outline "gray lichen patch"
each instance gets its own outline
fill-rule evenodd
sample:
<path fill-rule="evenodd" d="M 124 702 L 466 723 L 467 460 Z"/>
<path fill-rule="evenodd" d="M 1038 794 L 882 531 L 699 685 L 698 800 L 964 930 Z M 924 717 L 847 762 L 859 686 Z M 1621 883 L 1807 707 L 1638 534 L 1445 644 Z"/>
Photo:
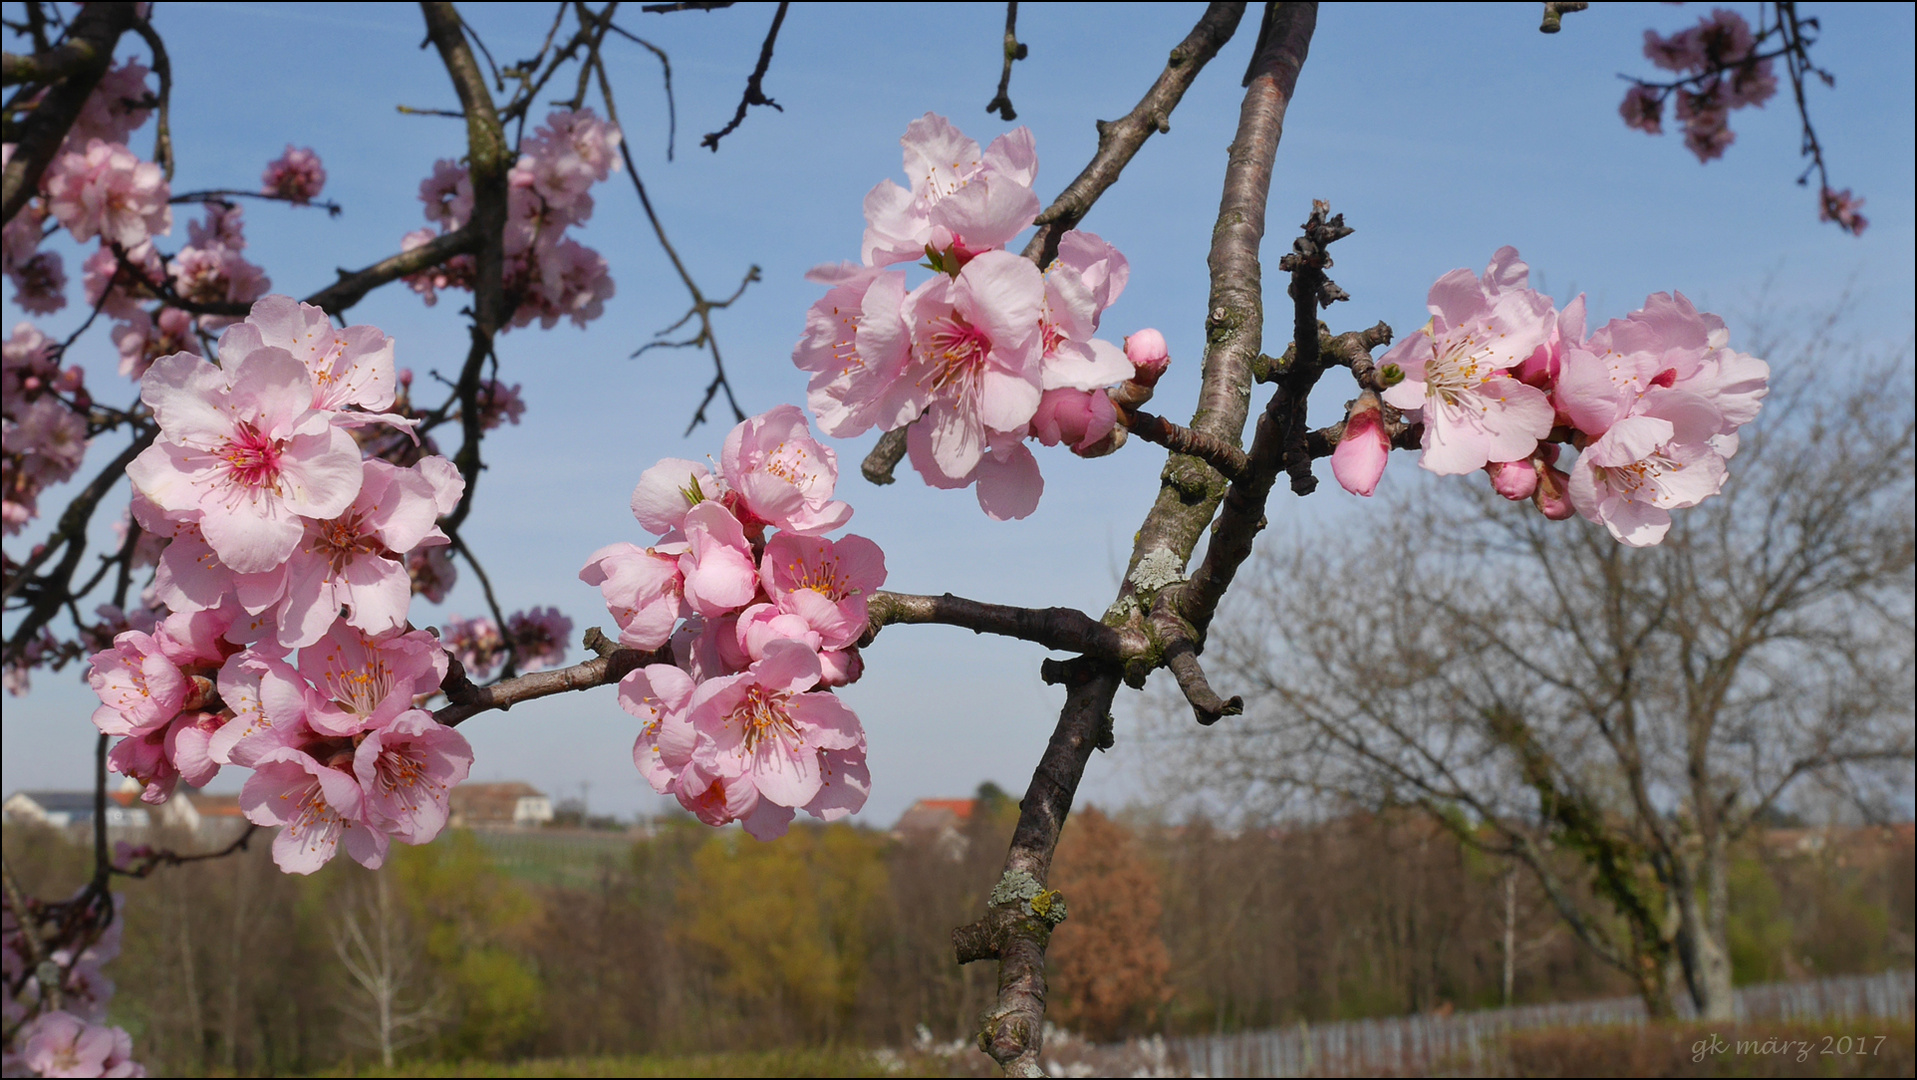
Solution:
<path fill-rule="evenodd" d="M 1064 921 L 1067 913 L 1064 898 L 1057 890 L 1047 890 L 1026 871 L 1007 871 L 990 893 L 989 901 L 994 906 L 1016 906 L 1022 914 L 1042 919 L 1050 926 L 1055 927 Z"/>
<path fill-rule="evenodd" d="M 1167 548 L 1155 548 L 1141 557 L 1128 578 L 1139 594 L 1150 595 L 1167 586 L 1185 580 L 1183 572 L 1183 559 Z"/>

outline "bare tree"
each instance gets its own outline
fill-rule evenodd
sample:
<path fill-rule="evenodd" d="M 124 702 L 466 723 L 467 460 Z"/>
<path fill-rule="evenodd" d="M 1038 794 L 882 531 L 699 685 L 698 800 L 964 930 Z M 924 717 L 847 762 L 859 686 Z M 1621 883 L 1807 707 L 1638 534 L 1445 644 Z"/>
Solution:
<path fill-rule="evenodd" d="M 356 991 L 345 1007 L 352 1037 L 379 1051 L 384 1068 L 393 1068 L 397 1051 L 430 1039 L 447 1015 L 442 991 L 425 992 L 426 977 L 419 968 L 420 950 L 409 940 L 404 918 L 383 871 L 371 874 L 365 888 L 354 888 L 352 901 L 344 906 L 332 935 L 334 948 Z"/>
<path fill-rule="evenodd" d="M 1219 664 L 1259 690 L 1235 730 L 1192 751 L 1215 785 L 1240 798 L 1318 795 L 1421 806 L 1467 841 L 1525 865 L 1581 942 L 1631 977 L 1655 1014 L 1672 1014 L 1677 978 L 1701 1017 L 1729 1018 L 1734 1003 L 1727 940 L 1730 847 L 1783 802 L 1834 791 L 1866 810 L 1908 797 L 1913 746 L 1913 409 L 1906 355 L 1844 383 L 1864 387 L 1838 399 L 1821 381 L 1831 362 L 1799 362 L 1738 456 L 1738 476 L 1655 548 L 1624 549 L 1594 525 L 1568 528 L 1491 495 L 1426 502 L 1424 484 L 1375 531 L 1309 537 L 1294 554 L 1267 560 L 1237 623 L 1218 639 Z"/>

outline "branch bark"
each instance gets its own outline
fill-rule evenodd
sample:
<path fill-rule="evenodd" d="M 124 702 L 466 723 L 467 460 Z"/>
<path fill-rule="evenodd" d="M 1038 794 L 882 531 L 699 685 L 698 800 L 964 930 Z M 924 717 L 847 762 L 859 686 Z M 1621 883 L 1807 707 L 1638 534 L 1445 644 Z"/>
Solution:
<path fill-rule="evenodd" d="M 979 1033 L 980 1046 L 1011 1076 L 1038 1076 L 1045 997 L 1044 958 L 1052 924 L 1012 887 L 1029 883 L 1043 884 L 1085 766 L 1109 722 L 1109 711 L 1123 672 L 1112 662 L 1084 658 L 1066 663 L 1067 703 L 1025 795 L 1000 884 L 983 919 L 953 933 L 960 962 L 991 957 L 999 959 L 998 1001 Z M 1273 164 L 1285 114 L 1315 26 L 1316 4 L 1273 4 L 1270 31 L 1259 43 L 1230 156 L 1210 258 L 1211 284 L 1206 357 L 1198 411 L 1191 428 L 1204 435 L 1238 444 L 1247 414 L 1252 361 L 1258 354 L 1263 324 L 1258 255 Z M 1131 572 L 1147 554 L 1163 550 L 1183 566 L 1223 493 L 1223 476 L 1199 459 L 1174 454 L 1158 499 L 1138 534 L 1121 600 L 1136 589 Z M 1026 253 L 1044 262 L 1047 240 L 1076 222 L 1069 197 L 1086 182 L 1086 207 L 1110 182 L 1097 183 L 1113 125 L 1101 139 L 1100 154 L 1055 206 L 1062 206 Z M 1203 55 L 1208 59 L 1235 28 L 1243 8 L 1214 4 L 1186 43 L 1209 32 L 1217 39 Z M 1188 74 L 1178 81 L 1177 93 L 1190 83 Z M 1183 66 L 1174 62 L 1161 83 Z M 1141 144 L 1147 132 L 1133 129 Z"/>

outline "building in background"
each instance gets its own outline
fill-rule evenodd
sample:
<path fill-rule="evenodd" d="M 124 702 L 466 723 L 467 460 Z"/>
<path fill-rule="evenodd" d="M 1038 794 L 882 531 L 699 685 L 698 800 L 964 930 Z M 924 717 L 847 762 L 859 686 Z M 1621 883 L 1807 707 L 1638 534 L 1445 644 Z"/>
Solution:
<path fill-rule="evenodd" d="M 554 807 L 550 797 L 525 782 L 468 783 L 455 787 L 450 796 L 450 825 L 456 828 L 483 829 L 538 828 L 554 820 Z"/>

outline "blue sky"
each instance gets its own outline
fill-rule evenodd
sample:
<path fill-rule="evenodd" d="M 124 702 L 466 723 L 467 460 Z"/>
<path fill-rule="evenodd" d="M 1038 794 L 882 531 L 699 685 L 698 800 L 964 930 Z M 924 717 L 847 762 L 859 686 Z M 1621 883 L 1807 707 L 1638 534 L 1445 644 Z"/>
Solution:
<path fill-rule="evenodd" d="M 1275 253 L 1316 197 L 1328 199 L 1359 231 L 1338 245 L 1335 277 L 1354 298 L 1327 316 L 1340 329 L 1386 320 L 1405 333 L 1424 322 L 1424 292 L 1438 275 L 1514 243 L 1560 302 L 1585 291 L 1596 319 L 1625 315 L 1651 292 L 1678 288 L 1740 329 L 1812 318 L 1848 293 L 1856 304 L 1844 332 L 1867 352 L 1908 342 L 1913 314 L 1913 8 L 1908 5 L 1808 5 L 1824 24 L 1816 56 L 1838 79 L 1810 99 L 1835 182 L 1868 198 L 1869 232 L 1855 239 L 1817 221 L 1812 193 L 1796 186 L 1798 125 L 1786 96 L 1732 117 L 1737 140 L 1724 159 L 1701 167 L 1674 134 L 1648 138 L 1619 122 L 1620 73 L 1651 74 L 1639 51 L 1646 26 L 1668 32 L 1696 20 L 1703 7 L 1614 3 L 1569 17 L 1555 38 L 1536 32 L 1537 5 L 1325 6 L 1279 151 L 1270 212 Z M 1012 126 L 982 111 L 997 84 L 1002 5 L 795 5 L 764 88 L 785 110 L 755 109 L 714 155 L 696 143 L 730 117 L 773 9 L 750 3 L 711 14 L 622 14 L 622 23 L 670 53 L 679 122 L 676 161 L 666 161 L 666 115 L 657 62 L 634 45 L 610 48 L 626 135 L 675 243 L 708 294 L 727 294 L 753 263 L 765 277 L 716 323 L 736 386 L 749 412 L 803 399 L 804 380 L 788 358 L 818 287 L 801 279 L 808 266 L 858 256 L 861 196 L 882 177 L 899 178 L 898 135 L 922 112 L 941 112 L 983 143 Z M 422 219 L 415 189 L 436 158 L 461 154 L 464 130 L 453 120 L 399 115 L 394 106 L 451 107 L 454 96 L 411 5 L 163 4 L 155 15 L 175 67 L 176 190 L 251 186 L 288 142 L 319 151 L 343 216 L 249 203 L 249 255 L 296 296 L 389 253 Z M 638 473 L 660 457 L 717 454 L 724 425 L 681 435 L 711 369 L 692 352 L 629 353 L 684 312 L 685 299 L 622 176 L 596 190 L 597 212 L 579 237 L 609 258 L 619 293 L 590 329 L 518 330 L 500 340 L 503 378 L 525 385 L 526 420 L 487 439 L 488 469 L 467 531 L 507 609 L 554 604 L 583 626 L 609 623 L 596 592 L 575 580 L 586 555 L 607 542 L 645 539 L 625 507 Z M 1023 522 L 990 522 L 967 492 L 934 492 L 908 472 L 881 490 L 855 473 L 870 439 L 839 444 L 852 528 L 886 548 L 893 589 L 1102 612 L 1155 484 L 1163 453 L 1139 442 L 1096 462 L 1041 450 L 1048 488 L 1037 514 Z M 868 728 L 875 787 L 864 820 L 884 826 L 918 796 L 964 794 L 985 778 L 1022 791 L 1063 696 L 1037 680 L 1040 648 L 938 627 L 892 627 L 867 652 L 867 677 L 845 694 Z M 1205 254 L 1255 22 L 1250 20 L 1085 222 L 1132 260 L 1131 286 L 1105 319 L 1110 337 L 1153 325 L 1167 336 L 1175 363 L 1153 407 L 1178 418 L 1191 411 L 1205 306 Z M 1018 27 L 1032 54 L 1013 71 L 1012 98 L 1037 139 L 1042 199 L 1076 175 L 1095 147 L 1094 121 L 1128 111 L 1203 8 L 1196 4 L 1100 6 L 1026 3 Z M 634 723 L 603 688 L 469 721 L 477 779 L 523 779 L 621 814 L 659 805 L 629 764 Z M 7 704 L 0 787 L 82 786 L 89 775 L 93 699 L 69 669 Z M 458 369 L 466 337 L 456 296 L 431 309 L 390 287 L 350 313 L 387 331 L 420 381 Z M 472 4 L 466 14 L 502 63 L 535 50 L 550 7 Z M 1328 484 L 1308 500 L 1274 496 L 1274 525 L 1377 511 Z M 1138 748 L 1092 763 L 1086 797 L 1115 804 L 1135 793 Z M 99 328 L 74 353 L 102 400 L 131 400 Z M 75 305 L 41 324 L 51 333 L 77 325 L 79 251 L 65 245 Z M 467 573 L 445 610 L 475 615 L 483 604 Z M 1349 394 L 1328 380 L 1319 404 L 1328 418 Z M 1384 485 L 1411 483 L 1410 456 L 1395 461 Z M 1121 701 L 1121 752 L 1131 726 Z"/>

